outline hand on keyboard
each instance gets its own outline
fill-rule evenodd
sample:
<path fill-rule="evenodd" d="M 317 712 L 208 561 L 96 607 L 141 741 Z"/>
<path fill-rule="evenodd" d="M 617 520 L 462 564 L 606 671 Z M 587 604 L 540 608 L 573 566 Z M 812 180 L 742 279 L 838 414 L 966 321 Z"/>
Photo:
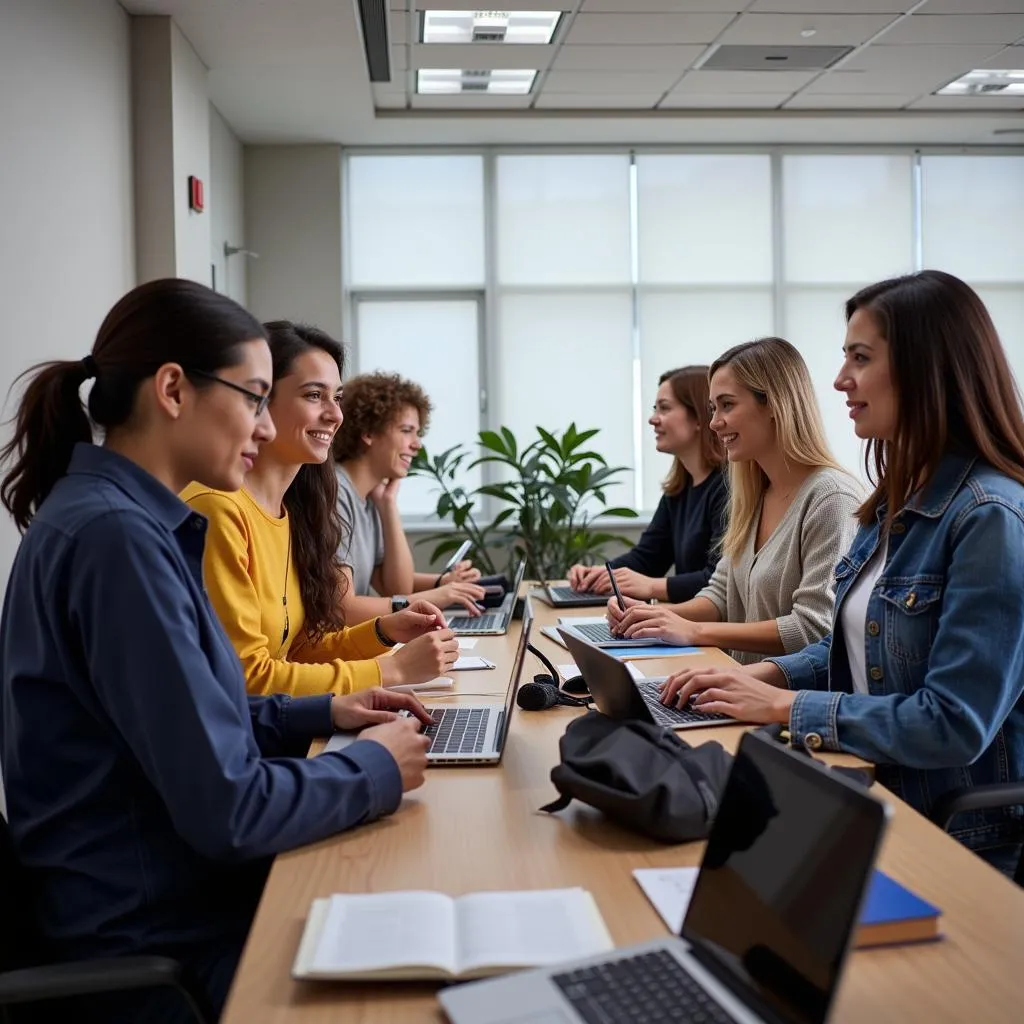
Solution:
<path fill-rule="evenodd" d="M 669 707 L 691 707 L 702 712 L 716 712 L 750 723 L 788 723 L 795 692 L 763 681 L 751 673 L 760 667 L 752 665 L 750 669 L 687 669 L 667 678 L 661 689 L 661 703 Z"/>

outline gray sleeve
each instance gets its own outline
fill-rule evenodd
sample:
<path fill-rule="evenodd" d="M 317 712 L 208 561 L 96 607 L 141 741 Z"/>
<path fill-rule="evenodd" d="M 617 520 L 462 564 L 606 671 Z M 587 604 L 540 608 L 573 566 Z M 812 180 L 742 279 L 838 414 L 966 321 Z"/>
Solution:
<path fill-rule="evenodd" d="M 344 484 L 339 482 L 337 505 L 343 527 L 343 535 L 341 544 L 338 550 L 339 560 L 343 566 L 355 571 L 355 566 L 353 556 L 353 533 L 355 526 L 355 512 L 352 494 Z"/>
<path fill-rule="evenodd" d="M 383 563 L 385 556 L 382 521 L 378 509 L 374 506 L 373 511 L 374 533 L 374 563 L 373 568 L 375 569 Z"/>
<path fill-rule="evenodd" d="M 727 604 L 728 583 L 731 570 L 731 559 L 724 554 L 718 561 L 714 573 L 706 586 L 695 595 L 696 598 L 704 598 L 712 602 L 718 610 L 721 621 L 728 621 Z"/>
<path fill-rule="evenodd" d="M 781 640 L 786 653 L 793 653 L 821 640 L 831 632 L 834 603 L 833 576 L 835 566 L 851 544 L 858 525 L 854 516 L 861 499 L 850 490 L 828 493 L 808 506 L 800 527 L 800 538 L 802 573 L 793 595 L 791 612 L 776 619 Z"/>

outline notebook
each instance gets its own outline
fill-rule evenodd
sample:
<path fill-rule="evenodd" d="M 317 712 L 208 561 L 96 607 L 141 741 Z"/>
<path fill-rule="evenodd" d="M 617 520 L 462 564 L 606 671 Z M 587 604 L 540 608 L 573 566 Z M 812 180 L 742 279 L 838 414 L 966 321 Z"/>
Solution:
<path fill-rule="evenodd" d="M 898 883 L 883 872 L 876 870 L 872 875 L 853 941 L 856 948 L 937 940 L 942 937 L 940 926 L 941 911 Z M 675 934 L 679 931 L 697 878 L 698 868 L 675 868 L 635 869 L 632 874 L 668 928 Z"/>
<path fill-rule="evenodd" d="M 339 894 L 313 901 L 291 974 L 297 979 L 322 980 L 379 980 L 468 979 L 557 962 L 567 957 L 595 955 L 615 948 L 592 895 L 582 888 L 550 890 L 476 893 L 454 898 L 435 892 L 415 891 L 368 894 Z"/>

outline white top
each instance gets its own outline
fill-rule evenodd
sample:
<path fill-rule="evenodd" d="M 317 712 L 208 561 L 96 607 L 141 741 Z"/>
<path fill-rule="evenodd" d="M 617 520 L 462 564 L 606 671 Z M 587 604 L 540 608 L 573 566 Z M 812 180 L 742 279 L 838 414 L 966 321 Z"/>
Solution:
<path fill-rule="evenodd" d="M 856 693 L 869 693 L 866 668 L 866 624 L 868 603 L 872 592 L 885 564 L 888 542 L 881 544 L 872 557 L 864 566 L 848 592 L 840 613 L 841 622 L 850 668 L 853 687 Z"/>

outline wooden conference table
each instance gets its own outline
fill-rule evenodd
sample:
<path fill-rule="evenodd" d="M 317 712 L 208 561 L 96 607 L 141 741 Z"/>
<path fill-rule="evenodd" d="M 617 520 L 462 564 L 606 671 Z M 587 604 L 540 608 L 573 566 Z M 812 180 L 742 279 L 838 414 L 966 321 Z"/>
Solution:
<path fill-rule="evenodd" d="M 433 985 L 402 983 L 383 985 L 301 983 L 291 980 L 290 971 L 310 901 L 332 893 L 414 889 L 438 890 L 453 895 L 480 890 L 583 886 L 593 893 L 617 946 L 665 935 L 665 928 L 631 876 L 632 868 L 698 865 L 703 843 L 665 846 L 616 828 L 591 809 L 575 805 L 553 817 L 536 810 L 555 796 L 548 774 L 557 760 L 557 741 L 577 709 L 555 708 L 542 712 L 515 712 L 502 765 L 431 769 L 425 786 L 407 796 L 396 815 L 352 832 L 279 856 L 274 864 L 222 1019 L 225 1024 L 316 1024 L 341 1021 L 369 1024 L 443 1020 Z M 943 909 L 944 942 L 852 953 L 832 1017 L 834 1022 L 939 1021 L 1017 1022 L 1024 1019 L 1024 892 L 877 785 L 874 789 L 892 805 L 893 815 L 880 858 L 880 867 Z M 480 638 L 472 652 L 498 663 L 496 670 L 455 673 L 458 695 L 443 698 L 444 704 L 505 694 L 520 628 L 517 622 L 506 637 Z M 540 626 L 555 623 L 558 613 L 535 599 L 533 640 L 556 665 L 571 661 L 567 651 L 540 634 Z M 714 738 L 733 750 L 744 729 L 726 726 L 687 731 L 686 740 L 697 743 Z M 683 658 L 639 661 L 645 676 L 667 675 Z M 730 663 L 722 651 L 711 650 L 684 658 L 687 664 Z M 527 655 L 522 680 L 543 669 L 532 655 Z M 857 763 L 853 758 L 825 756 L 830 760 Z M 594 614 L 587 609 L 562 614 Z"/>

